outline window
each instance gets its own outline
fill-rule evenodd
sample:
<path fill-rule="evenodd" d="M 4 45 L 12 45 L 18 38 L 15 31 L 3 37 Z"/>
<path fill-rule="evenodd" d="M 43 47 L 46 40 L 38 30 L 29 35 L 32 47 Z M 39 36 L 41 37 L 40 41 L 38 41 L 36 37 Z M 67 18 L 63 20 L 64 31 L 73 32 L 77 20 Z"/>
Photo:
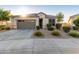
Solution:
<path fill-rule="evenodd" d="M 49 19 L 49 23 L 51 23 L 54 27 L 55 25 L 55 19 Z"/>

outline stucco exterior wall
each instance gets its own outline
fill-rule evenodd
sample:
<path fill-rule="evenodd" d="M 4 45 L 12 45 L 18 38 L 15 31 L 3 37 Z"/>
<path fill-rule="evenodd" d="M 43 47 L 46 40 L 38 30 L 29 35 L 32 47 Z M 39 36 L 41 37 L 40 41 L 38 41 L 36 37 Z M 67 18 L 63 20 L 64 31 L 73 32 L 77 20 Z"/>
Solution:
<path fill-rule="evenodd" d="M 43 18 L 43 28 L 46 28 L 46 26 L 48 23 L 49 22 L 47 18 Z"/>
<path fill-rule="evenodd" d="M 17 21 L 13 18 L 11 18 L 11 27 L 15 29 L 17 28 Z"/>
<path fill-rule="evenodd" d="M 70 18 L 68 21 L 68 22 L 72 27 L 74 25 L 73 22 L 76 18 L 77 17 L 72 17 L 74 18 Z"/>

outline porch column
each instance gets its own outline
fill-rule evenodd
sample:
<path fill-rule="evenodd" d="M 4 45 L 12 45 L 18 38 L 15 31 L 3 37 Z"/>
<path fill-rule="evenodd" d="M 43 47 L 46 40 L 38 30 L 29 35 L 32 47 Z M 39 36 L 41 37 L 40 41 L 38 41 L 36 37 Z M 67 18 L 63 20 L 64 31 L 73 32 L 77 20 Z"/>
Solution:
<path fill-rule="evenodd" d="M 36 18 L 36 26 L 39 26 L 39 18 Z"/>

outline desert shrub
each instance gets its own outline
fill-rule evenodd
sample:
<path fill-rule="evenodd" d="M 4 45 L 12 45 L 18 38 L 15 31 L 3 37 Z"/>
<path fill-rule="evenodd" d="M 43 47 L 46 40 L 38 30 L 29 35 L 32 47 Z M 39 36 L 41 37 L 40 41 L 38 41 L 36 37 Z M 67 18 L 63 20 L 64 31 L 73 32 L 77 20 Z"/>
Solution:
<path fill-rule="evenodd" d="M 55 36 L 59 36 L 60 34 L 61 33 L 57 30 L 54 30 L 54 32 L 53 30 L 51 34 Z"/>
<path fill-rule="evenodd" d="M 56 26 L 56 28 L 60 30 L 62 25 L 61 23 L 57 23 Z"/>
<path fill-rule="evenodd" d="M 5 25 L 0 25 L 0 30 L 10 30 L 10 27 L 8 27 Z"/>
<path fill-rule="evenodd" d="M 73 30 L 78 30 L 79 28 L 78 26 L 73 26 Z"/>
<path fill-rule="evenodd" d="M 52 31 L 56 28 L 52 27 L 48 27 L 49 32 L 50 31 Z"/>
<path fill-rule="evenodd" d="M 36 26 L 36 30 L 40 30 L 40 26 Z"/>
<path fill-rule="evenodd" d="M 48 23 L 47 26 L 47 28 L 52 26 L 51 23 Z"/>
<path fill-rule="evenodd" d="M 34 36 L 40 37 L 43 36 L 43 33 L 39 31 L 35 31 L 37 32 L 34 32 Z"/>
<path fill-rule="evenodd" d="M 48 25 L 47 23 L 47 28 L 49 31 L 53 31 L 55 29 L 54 26 L 50 25 L 52 24 L 50 22 Z"/>
<path fill-rule="evenodd" d="M 10 27 L 5 27 L 5 30 L 10 30 Z"/>
<path fill-rule="evenodd" d="M 68 33 L 69 32 L 71 28 L 68 26 L 63 26 L 63 28 L 64 32 Z"/>
<path fill-rule="evenodd" d="M 5 25 L 0 25 L 0 30 L 5 30 Z"/>
<path fill-rule="evenodd" d="M 74 30 L 73 30 L 68 33 L 70 36 L 79 38 L 79 32 Z"/>

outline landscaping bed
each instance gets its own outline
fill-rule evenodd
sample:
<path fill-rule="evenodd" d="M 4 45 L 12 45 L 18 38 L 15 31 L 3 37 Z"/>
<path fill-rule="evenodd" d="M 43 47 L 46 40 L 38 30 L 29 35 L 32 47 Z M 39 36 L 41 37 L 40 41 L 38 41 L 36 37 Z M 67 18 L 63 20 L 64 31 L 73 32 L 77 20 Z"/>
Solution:
<path fill-rule="evenodd" d="M 41 31 L 43 35 L 44 36 L 38 36 L 40 37 L 32 35 L 31 39 L 32 38 L 37 38 L 35 39 L 42 38 L 46 38 L 47 39 L 52 38 L 50 39 L 54 38 L 57 39 L 55 38 L 61 39 L 66 38 L 64 39 L 73 38 L 67 34 L 69 33 L 66 33 L 63 31 L 58 30 L 60 35 L 56 36 L 51 34 L 52 32 L 53 31 L 44 30 L 46 29 L 42 29 L 38 31 L 40 31 Z M 33 34 L 36 32 L 39 30 L 36 30 L 35 30 Z"/>
<path fill-rule="evenodd" d="M 39 28 L 41 27 L 37 26 L 35 31 L 34 32 L 32 36 L 32 38 L 55 38 L 56 39 L 57 38 L 59 39 L 64 38 L 62 39 L 66 38 L 64 39 L 72 38 L 70 34 L 69 33 L 71 32 L 72 28 L 71 27 L 67 25 L 66 27 L 66 25 L 59 28 L 62 28 L 60 29 L 56 28 L 56 26 L 51 26 L 50 22 L 48 25 L 47 23 L 47 29 L 41 29 Z M 76 29 L 76 31 L 77 31 L 77 30 Z M 75 35 L 76 35 L 76 34 L 75 33 Z"/>
<path fill-rule="evenodd" d="M 0 25 L 0 32 L 2 32 L 10 30 L 10 27 L 9 27 L 5 25 Z"/>

